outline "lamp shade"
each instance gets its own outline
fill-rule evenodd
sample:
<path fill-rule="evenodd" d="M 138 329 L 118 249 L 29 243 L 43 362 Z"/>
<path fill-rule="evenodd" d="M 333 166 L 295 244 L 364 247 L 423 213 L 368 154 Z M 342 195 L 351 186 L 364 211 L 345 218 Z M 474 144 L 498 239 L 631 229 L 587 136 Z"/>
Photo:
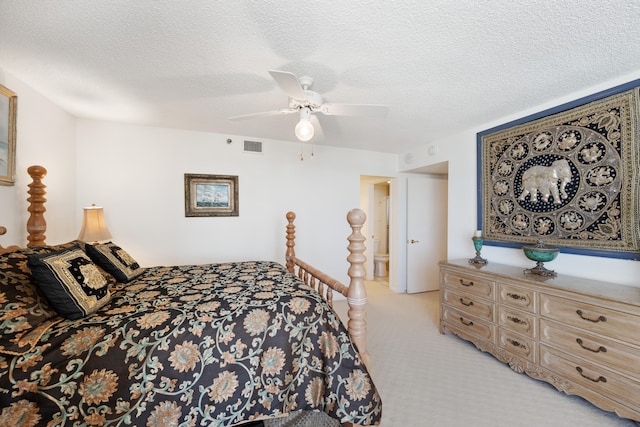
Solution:
<path fill-rule="evenodd" d="M 109 239 L 111 236 L 105 222 L 103 208 L 101 207 L 96 207 L 94 203 L 91 207 L 85 207 L 84 211 L 82 227 L 79 235 L 78 240 L 86 242 L 95 242 Z"/>

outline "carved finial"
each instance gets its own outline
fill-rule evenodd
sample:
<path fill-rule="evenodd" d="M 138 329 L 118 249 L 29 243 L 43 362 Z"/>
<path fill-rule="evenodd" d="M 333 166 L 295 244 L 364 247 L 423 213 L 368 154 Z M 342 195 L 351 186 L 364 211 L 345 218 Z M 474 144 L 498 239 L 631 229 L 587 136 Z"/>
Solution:
<path fill-rule="evenodd" d="M 358 225 L 360 229 L 363 226 L 366 220 L 366 213 L 362 210 L 358 208 L 349 210 L 347 216 L 348 223 L 353 227 Z"/>
<path fill-rule="evenodd" d="M 41 179 L 46 175 L 47 171 L 43 166 L 35 165 L 28 167 L 27 171 L 34 181 L 36 178 Z"/>

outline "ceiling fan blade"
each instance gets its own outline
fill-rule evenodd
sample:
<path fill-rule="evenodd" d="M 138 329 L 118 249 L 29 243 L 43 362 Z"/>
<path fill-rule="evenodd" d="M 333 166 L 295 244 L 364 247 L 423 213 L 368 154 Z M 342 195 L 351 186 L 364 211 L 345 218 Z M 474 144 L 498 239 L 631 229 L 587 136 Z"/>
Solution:
<path fill-rule="evenodd" d="M 230 117 L 229 120 L 234 121 L 238 121 L 242 120 L 273 116 L 297 113 L 298 109 L 285 108 L 287 109 L 282 109 L 263 112 L 249 114 L 240 116 Z"/>
<path fill-rule="evenodd" d="M 321 112 L 326 115 L 355 116 L 360 116 L 377 117 L 381 118 L 386 116 L 388 111 L 388 106 L 384 105 L 364 104 L 348 104 L 338 103 L 334 104 L 326 103 L 319 108 Z"/>
<path fill-rule="evenodd" d="M 291 98 L 301 101 L 306 100 L 306 96 L 305 95 L 302 87 L 297 78 L 293 73 L 274 70 L 269 71 L 269 72 L 273 78 L 283 91 Z"/>
<path fill-rule="evenodd" d="M 314 134 L 312 142 L 320 141 L 324 140 L 324 133 L 321 125 L 319 120 L 317 116 L 312 114 L 310 118 L 310 120 L 314 128 Z"/>

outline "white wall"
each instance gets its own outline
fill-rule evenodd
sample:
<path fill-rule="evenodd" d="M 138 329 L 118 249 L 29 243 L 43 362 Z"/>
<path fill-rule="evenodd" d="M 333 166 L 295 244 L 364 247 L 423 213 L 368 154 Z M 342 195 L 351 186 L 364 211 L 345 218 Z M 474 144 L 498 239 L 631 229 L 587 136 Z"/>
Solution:
<path fill-rule="evenodd" d="M 481 131 L 560 105 L 639 78 L 640 71 L 635 75 L 628 75 L 553 101 L 524 111 L 490 121 L 480 126 L 439 141 L 431 141 L 400 157 L 400 170 L 404 171 L 449 160 L 448 259 L 469 258 L 475 255 L 470 238 L 477 227 L 476 160 L 476 134 Z M 567 254 L 561 253 L 558 258 L 546 266 L 560 273 L 640 287 L 640 262 L 635 261 Z M 485 245 L 481 254 L 490 261 L 529 268 L 535 265 L 525 257 L 520 249 L 506 248 Z M 428 148 L 433 145 L 438 147 L 437 154 L 433 156 L 428 155 Z"/>
<path fill-rule="evenodd" d="M 284 262 L 286 211 L 293 210 L 298 215 L 296 248 L 299 255 L 338 280 L 346 281 L 348 236 L 351 231 L 346 221 L 347 210 L 360 206 L 360 175 L 396 176 L 397 172 L 397 155 L 316 146 L 313 159 L 307 144 L 304 161 L 300 161 L 301 142 L 263 141 L 264 155 L 242 153 L 243 138 L 235 136 L 131 125 L 79 119 L 77 127 L 77 210 L 92 203 L 104 207 L 105 217 L 114 241 L 131 253 L 143 265 L 199 263 L 234 260 L 267 259 Z M 184 173 L 237 175 L 239 179 L 239 217 L 219 217 L 187 218 L 184 214 Z M 234 140 L 230 145 L 226 143 L 227 138 Z"/>
<path fill-rule="evenodd" d="M 82 207 L 94 203 L 104 206 L 114 240 L 119 242 L 145 265 L 256 258 L 284 261 L 284 213 L 291 209 L 298 213 L 297 250 L 310 261 L 320 260 L 320 267 L 339 280 L 346 280 L 346 238 L 350 231 L 345 220 L 347 210 L 359 206 L 359 175 L 399 177 L 397 165 L 404 171 L 445 161 L 449 161 L 448 258 L 467 258 L 473 255 L 470 237 L 476 228 L 476 132 L 639 78 L 640 74 L 626 76 L 506 117 L 489 120 L 483 125 L 438 141 L 428 141 L 411 152 L 411 165 L 392 155 L 317 146 L 313 161 L 307 148 L 305 162 L 299 162 L 300 142 L 264 141 L 265 155 L 241 154 L 242 138 L 234 137 L 231 146 L 224 141 L 230 136 L 166 129 L 142 127 L 75 119 L 13 75 L 0 68 L 0 83 L 18 94 L 16 177 L 16 186 L 0 186 L 0 224 L 8 228 L 7 235 L 0 237 L 1 244 L 26 244 L 28 165 L 39 164 L 47 167 L 47 243 L 59 243 L 76 238 L 80 226 Z M 231 174 L 240 176 L 240 218 L 184 218 L 183 173 Z M 562 254 L 549 266 L 561 273 L 639 286 L 640 262 Z M 394 226 L 391 244 L 397 254 L 392 264 L 404 258 L 405 223 L 403 206 L 406 193 L 402 180 L 394 180 L 392 190 L 398 203 L 391 207 Z M 528 268 L 531 263 L 519 250 L 486 246 L 482 252 L 488 259 Z M 316 239 L 326 240 L 330 245 L 313 245 Z M 435 155 L 427 154 L 432 145 L 439 147 Z M 404 276 L 400 268 L 397 279 L 403 282 Z"/>
<path fill-rule="evenodd" d="M 16 77 L 0 68 L 0 83 L 18 94 L 16 176 L 15 186 L 0 186 L 0 224 L 9 230 L 0 240 L 1 245 L 26 244 L 26 235 L 28 184 L 32 181 L 25 170 L 37 163 L 47 168 L 46 184 L 46 240 L 50 245 L 76 239 L 81 223 L 82 207 L 94 203 L 103 206 L 113 239 L 127 249 L 144 265 L 193 263 L 248 259 L 270 259 L 284 263 L 286 212 L 293 209 L 298 215 L 296 249 L 303 259 L 310 261 L 338 280 L 346 281 L 348 236 L 351 231 L 346 221 L 347 210 L 359 206 L 360 175 L 397 176 L 397 155 L 316 146 L 313 158 L 307 145 L 304 162 L 299 159 L 301 143 L 265 140 L 263 155 L 242 153 L 242 137 L 119 124 L 74 118 Z M 240 216 L 236 218 L 184 218 L 184 173 L 226 174 L 239 176 Z M 233 144 L 225 143 L 230 136 Z"/>
<path fill-rule="evenodd" d="M 32 181 L 27 172 L 28 167 L 36 164 L 44 166 L 49 171 L 44 181 L 47 193 L 46 213 L 45 217 L 48 224 L 47 241 L 53 243 L 67 240 L 78 233 L 76 211 L 75 136 L 75 118 L 64 111 L 14 76 L 0 68 L 0 83 L 17 94 L 16 179 L 14 186 L 0 186 L 0 225 L 6 226 L 9 232 L 0 238 L 1 245 L 17 244 L 23 246 L 27 244 L 26 235 L 28 184 Z"/>

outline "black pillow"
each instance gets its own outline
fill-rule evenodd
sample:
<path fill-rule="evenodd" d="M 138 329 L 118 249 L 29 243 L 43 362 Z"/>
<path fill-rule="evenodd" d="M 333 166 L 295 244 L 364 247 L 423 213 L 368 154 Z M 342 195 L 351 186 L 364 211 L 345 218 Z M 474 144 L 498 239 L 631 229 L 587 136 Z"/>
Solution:
<path fill-rule="evenodd" d="M 33 280 L 56 312 L 60 315 L 69 319 L 78 319 L 96 311 L 110 300 L 111 295 L 108 289 L 109 282 L 79 246 L 75 246 L 68 249 L 42 254 L 36 254 L 28 256 L 28 265 L 31 271 Z"/>
<path fill-rule="evenodd" d="M 111 242 L 106 243 L 94 245 L 86 244 L 85 249 L 90 258 L 98 265 L 113 276 L 120 282 L 126 283 L 141 274 L 144 270 L 128 253 L 118 246 Z"/>

